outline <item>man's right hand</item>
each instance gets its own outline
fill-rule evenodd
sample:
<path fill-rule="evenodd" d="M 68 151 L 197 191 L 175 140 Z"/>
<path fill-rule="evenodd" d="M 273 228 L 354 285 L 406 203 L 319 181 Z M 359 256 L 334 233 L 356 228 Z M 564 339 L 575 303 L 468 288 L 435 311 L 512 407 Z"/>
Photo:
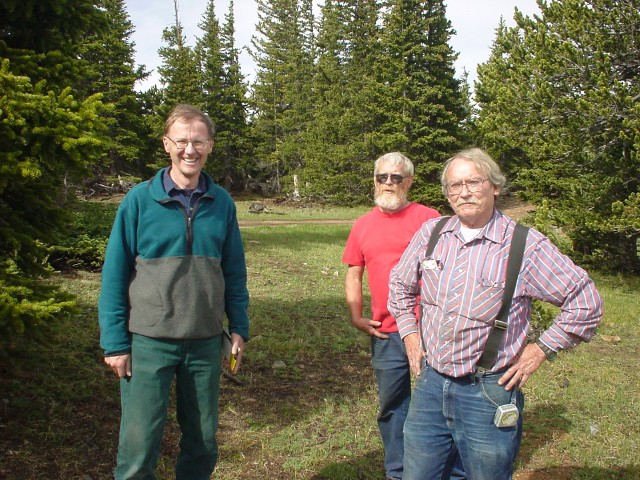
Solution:
<path fill-rule="evenodd" d="M 421 375 L 421 364 L 424 353 L 420 345 L 420 341 L 418 333 L 414 332 L 409 334 L 403 338 L 407 355 L 412 373 L 417 377 Z"/>
<path fill-rule="evenodd" d="M 104 357 L 104 362 L 114 371 L 119 378 L 128 377 L 132 377 L 131 358 L 131 353 L 120 355 L 110 356 Z"/>
<path fill-rule="evenodd" d="M 383 339 L 388 339 L 388 334 L 382 333 L 377 329 L 381 326 L 381 322 L 372 320 L 367 318 L 360 317 L 356 321 L 352 318 L 351 322 L 353 326 L 365 333 L 371 336 L 374 336 Z"/>

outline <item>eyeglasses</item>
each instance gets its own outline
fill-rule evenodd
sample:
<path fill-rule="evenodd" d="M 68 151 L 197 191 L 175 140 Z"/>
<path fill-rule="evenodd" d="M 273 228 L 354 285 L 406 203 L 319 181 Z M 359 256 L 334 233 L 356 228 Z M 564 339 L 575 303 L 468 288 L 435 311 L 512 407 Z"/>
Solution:
<path fill-rule="evenodd" d="M 381 184 L 385 184 L 389 178 L 390 177 L 391 178 L 391 182 L 395 185 L 397 185 L 401 184 L 406 177 L 401 176 L 403 175 L 395 174 L 389 174 L 384 173 L 380 174 L 376 174 L 375 177 L 376 181 Z"/>
<path fill-rule="evenodd" d="M 164 136 L 174 144 L 177 150 L 181 151 L 186 149 L 190 143 L 197 151 L 201 151 L 205 150 L 208 146 L 209 140 L 204 141 L 202 140 L 181 140 L 175 141 L 169 137 Z"/>
<path fill-rule="evenodd" d="M 456 195 L 461 193 L 464 185 L 465 185 L 470 193 L 474 193 L 480 191 L 484 182 L 489 181 L 488 179 L 472 179 L 465 182 L 456 182 L 446 185 L 447 192 L 452 195 Z"/>

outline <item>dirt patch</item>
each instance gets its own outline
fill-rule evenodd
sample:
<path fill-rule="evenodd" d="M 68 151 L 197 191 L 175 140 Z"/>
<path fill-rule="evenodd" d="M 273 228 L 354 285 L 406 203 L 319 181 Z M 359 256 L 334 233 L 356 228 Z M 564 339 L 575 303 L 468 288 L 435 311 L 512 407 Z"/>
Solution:
<path fill-rule="evenodd" d="M 352 224 L 354 220 L 344 220 L 328 219 L 316 220 L 312 219 L 298 220 L 275 220 L 271 219 L 261 220 L 259 217 L 254 220 L 240 220 L 238 224 L 242 227 L 265 226 L 281 226 L 303 224 L 338 225 Z M 499 198 L 497 208 L 505 214 L 518 221 L 531 214 L 535 211 L 535 206 L 511 196 Z"/>
<path fill-rule="evenodd" d="M 498 209 L 515 220 L 519 220 L 535 212 L 535 206 L 519 199 L 513 196 L 504 196 L 499 198 L 497 205 Z"/>
<path fill-rule="evenodd" d="M 531 214 L 535 211 L 535 206 L 519 199 L 512 195 L 507 195 L 499 197 L 497 205 L 498 209 L 515 220 L 519 220 Z M 316 220 L 312 219 L 304 220 L 263 220 L 259 218 L 260 213 L 256 213 L 256 219 L 246 220 L 240 220 L 240 226 L 246 227 L 263 225 L 272 226 L 299 224 L 320 224 L 332 225 L 352 224 L 353 220 L 338 220 L 332 219 Z M 93 201 L 119 204 L 122 200 L 124 194 L 114 194 L 107 196 L 95 196 L 89 200 Z M 310 205 L 302 204 L 301 208 L 306 208 Z M 280 202 L 261 202 L 264 203 L 282 203 Z"/>

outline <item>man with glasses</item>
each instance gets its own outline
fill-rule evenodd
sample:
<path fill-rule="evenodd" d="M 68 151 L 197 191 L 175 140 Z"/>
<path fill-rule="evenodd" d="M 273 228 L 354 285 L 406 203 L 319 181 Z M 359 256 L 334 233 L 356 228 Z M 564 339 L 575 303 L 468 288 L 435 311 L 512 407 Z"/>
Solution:
<path fill-rule="evenodd" d="M 441 178 L 442 189 L 455 213 L 444 225 L 432 253 L 427 257 L 427 249 L 436 221 L 426 222 L 415 235 L 390 277 L 389 310 L 398 323 L 400 335 L 406 344 L 411 337 L 423 344 L 425 353 L 419 352 L 410 361 L 417 378 L 405 426 L 405 480 L 440 479 L 458 454 L 470 479 L 511 480 L 522 434 L 523 386 L 545 360 L 552 360 L 558 352 L 590 340 L 602 316 L 602 302 L 592 280 L 540 232 L 529 229 L 502 340 L 491 344 L 497 345 L 496 358 L 482 368 L 477 368 L 501 307 L 507 280 L 506 267 L 516 222 L 496 209 L 495 202 L 506 181 L 497 164 L 481 149 L 471 149 L 460 152 L 445 163 Z M 533 298 L 559 306 L 560 314 L 535 343 L 526 343 Z M 415 313 L 418 297 L 423 309 L 422 321 L 418 322 Z"/>
<path fill-rule="evenodd" d="M 374 199 L 376 206 L 368 213 L 357 220 L 350 233 L 342 260 L 348 267 L 346 277 L 345 292 L 353 326 L 371 336 L 372 363 L 378 385 L 379 403 L 378 424 L 385 451 L 384 463 L 387 479 L 401 479 L 403 471 L 403 428 L 411 394 L 411 382 L 406 350 L 418 350 L 419 346 L 412 337 L 405 346 L 399 337 L 397 325 L 387 308 L 389 273 L 398 260 L 416 231 L 428 220 L 440 216 L 437 211 L 419 204 L 408 201 L 407 196 L 413 181 L 414 166 L 408 157 L 394 151 L 383 156 L 375 162 L 373 179 L 375 191 Z M 363 275 L 366 267 L 371 300 L 371 318 L 364 315 Z"/>
<path fill-rule="evenodd" d="M 240 364 L 249 327 L 245 256 L 234 204 L 229 194 L 202 171 L 213 146 L 214 125 L 206 114 L 190 105 L 177 105 L 165 122 L 163 145 L 171 160 L 170 166 L 159 171 L 154 178 L 135 187 L 125 196 L 118 210 L 106 250 L 99 303 L 99 318 L 104 361 L 120 379 L 122 411 L 115 480 L 153 478 L 160 451 L 172 383 L 175 378 L 177 417 L 182 434 L 175 478 L 179 480 L 209 480 L 217 460 L 218 391 L 222 365 L 223 322 L 226 313 L 231 334 L 231 352 L 237 360 L 231 372 L 236 373 Z"/>

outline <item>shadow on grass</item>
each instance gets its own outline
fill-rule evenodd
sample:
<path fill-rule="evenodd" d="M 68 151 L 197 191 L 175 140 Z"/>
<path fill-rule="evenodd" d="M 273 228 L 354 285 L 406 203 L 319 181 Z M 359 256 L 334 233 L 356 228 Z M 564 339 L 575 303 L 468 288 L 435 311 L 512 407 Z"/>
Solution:
<path fill-rule="evenodd" d="M 524 432 L 521 446 L 517 462 L 520 465 L 526 465 L 534 455 L 536 451 L 543 448 L 547 441 L 553 438 L 557 435 L 561 435 L 570 431 L 571 423 L 563 416 L 566 412 L 566 408 L 560 404 L 553 404 L 532 408 L 528 408 L 525 400 L 524 421 Z"/>
<path fill-rule="evenodd" d="M 564 467 L 539 469 L 532 471 L 516 471 L 514 479 L 520 480 L 640 480 L 640 465 L 630 465 L 629 467 L 612 469 L 604 468 L 594 468 Z M 317 474 L 309 478 L 309 480 L 360 480 L 381 479 L 384 475 L 384 471 L 372 469 L 371 465 L 376 463 L 377 457 L 383 453 L 377 452 L 342 463 L 332 463 L 326 466 Z"/>
<path fill-rule="evenodd" d="M 284 245 L 288 251 L 300 251 L 304 252 L 308 249 L 310 245 L 344 245 L 347 235 L 351 228 L 351 225 L 330 225 L 332 226 L 313 224 L 293 224 L 289 225 L 266 227 L 262 226 L 260 227 L 243 230 L 242 235 L 249 248 L 258 250 L 282 249 Z"/>
<path fill-rule="evenodd" d="M 320 298 L 294 301 L 254 300 L 252 310 L 260 318 L 255 321 L 238 385 L 223 378 L 220 399 L 221 411 L 234 407 L 243 421 L 233 425 L 221 440 L 229 452 L 243 452 L 233 470 L 217 479 L 241 478 L 245 479 L 272 478 L 292 473 L 285 462 L 298 455 L 293 451 L 280 451 L 269 444 L 276 435 L 277 441 L 295 426 L 305 435 L 310 423 L 316 422 L 319 436 L 329 429 L 340 435 L 343 425 L 318 420 L 329 404 L 347 409 L 361 409 L 357 402 L 369 405 L 375 404 L 375 399 L 363 395 L 374 383 L 366 338 L 351 327 L 346 318 L 343 298 L 329 294 Z M 0 369 L 0 479 L 108 479 L 112 477 L 118 437 L 119 409 L 118 381 L 102 362 L 94 298 L 86 297 L 78 290 L 82 315 L 62 322 L 45 346 L 24 345 L 20 359 Z M 171 479 L 180 435 L 172 405 L 166 427 L 158 473 L 158 479 Z M 259 432 L 268 446 L 246 446 L 252 430 Z M 344 447 L 327 441 L 328 460 L 339 458 Z M 253 461 L 268 464 L 265 477 L 254 476 Z M 364 421 L 375 428 L 375 414 L 366 414 Z M 85 273 L 83 279 L 99 282 L 98 274 Z M 354 428 L 361 428 L 362 419 L 352 415 Z M 285 369 L 272 368 L 277 360 L 284 361 Z M 308 478 L 308 468 L 298 476 L 294 478 Z M 382 452 L 376 456 L 378 467 L 382 465 Z M 305 438 L 297 439 L 306 447 Z M 337 412 L 343 417 L 350 412 Z"/>
<path fill-rule="evenodd" d="M 380 459 L 383 455 L 382 449 L 342 462 L 336 462 L 330 463 L 325 466 L 316 474 L 310 477 L 309 480 L 360 480 L 379 479 L 383 478 L 385 473 L 383 468 L 380 463 Z"/>

